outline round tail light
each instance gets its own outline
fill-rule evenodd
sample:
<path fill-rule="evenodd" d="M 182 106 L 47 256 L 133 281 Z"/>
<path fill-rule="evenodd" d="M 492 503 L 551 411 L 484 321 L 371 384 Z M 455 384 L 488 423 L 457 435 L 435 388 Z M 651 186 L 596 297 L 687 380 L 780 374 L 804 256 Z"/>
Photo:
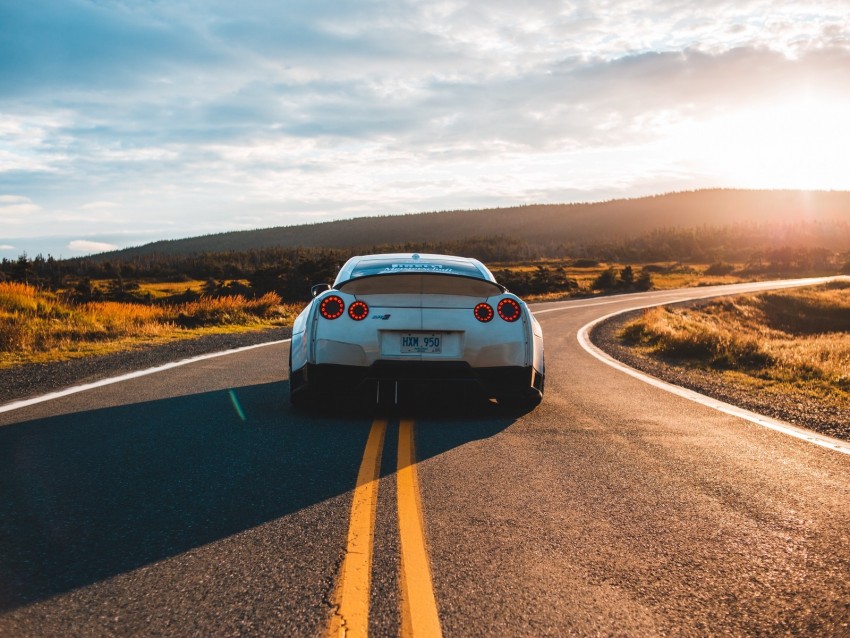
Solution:
<path fill-rule="evenodd" d="M 338 318 L 344 313 L 345 307 L 343 299 L 335 295 L 330 295 L 322 300 L 319 307 L 320 313 L 324 318 L 331 320 Z"/>
<path fill-rule="evenodd" d="M 365 319 L 368 315 L 369 311 L 368 305 L 364 302 L 359 300 L 354 302 L 349 306 L 348 313 L 353 320 L 358 321 Z"/>
<path fill-rule="evenodd" d="M 494 316 L 494 310 L 489 304 L 481 302 L 474 309 L 474 314 L 475 318 L 481 322 L 488 322 L 492 320 Z"/>
<path fill-rule="evenodd" d="M 519 303 L 513 299 L 509 298 L 506 298 L 498 303 L 497 310 L 500 318 L 508 322 L 513 322 L 519 319 L 521 315 L 521 309 Z"/>

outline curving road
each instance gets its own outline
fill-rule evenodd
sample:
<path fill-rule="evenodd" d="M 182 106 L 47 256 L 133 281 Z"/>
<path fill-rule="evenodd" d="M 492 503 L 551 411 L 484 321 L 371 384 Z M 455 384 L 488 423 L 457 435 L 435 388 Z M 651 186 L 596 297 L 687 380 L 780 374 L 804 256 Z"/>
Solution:
<path fill-rule="evenodd" d="M 230 636 L 412 635 L 479 636 L 850 636 L 850 457 L 672 394 L 613 368 L 584 349 L 576 336 L 584 325 L 612 312 L 645 305 L 785 285 L 776 283 L 653 293 L 534 306 L 547 338 L 547 395 L 536 411 L 511 417 L 486 406 L 414 407 L 384 416 L 345 411 L 344 405 L 319 416 L 293 413 L 286 402 L 286 343 L 213 358 L 34 404 L 0 408 L 0 636 Z"/>

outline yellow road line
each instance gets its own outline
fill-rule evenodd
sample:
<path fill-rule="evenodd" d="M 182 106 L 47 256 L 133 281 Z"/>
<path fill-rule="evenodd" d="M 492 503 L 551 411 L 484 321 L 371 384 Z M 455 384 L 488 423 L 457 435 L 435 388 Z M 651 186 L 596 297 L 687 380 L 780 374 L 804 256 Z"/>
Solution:
<path fill-rule="evenodd" d="M 387 423 L 385 419 L 375 419 L 371 427 L 357 479 L 352 506 L 346 553 L 335 595 L 336 611 L 332 617 L 327 636 L 335 638 L 359 638 L 368 636 L 369 605 L 372 562 L 372 550 L 378 491 L 380 463 Z"/>
<path fill-rule="evenodd" d="M 413 420 L 402 419 L 399 428 L 397 486 L 398 509 L 401 555 L 402 635 L 408 638 L 429 637 L 442 636 L 425 540 L 421 503 L 415 461 L 413 438 Z"/>

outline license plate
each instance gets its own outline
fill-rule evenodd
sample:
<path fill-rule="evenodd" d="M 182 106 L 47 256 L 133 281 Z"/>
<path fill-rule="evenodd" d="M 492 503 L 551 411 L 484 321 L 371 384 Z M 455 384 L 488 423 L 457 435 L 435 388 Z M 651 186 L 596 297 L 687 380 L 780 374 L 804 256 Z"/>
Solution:
<path fill-rule="evenodd" d="M 440 354 L 442 351 L 442 335 L 437 333 L 404 333 L 400 335 L 401 341 L 400 353 L 404 354 Z"/>

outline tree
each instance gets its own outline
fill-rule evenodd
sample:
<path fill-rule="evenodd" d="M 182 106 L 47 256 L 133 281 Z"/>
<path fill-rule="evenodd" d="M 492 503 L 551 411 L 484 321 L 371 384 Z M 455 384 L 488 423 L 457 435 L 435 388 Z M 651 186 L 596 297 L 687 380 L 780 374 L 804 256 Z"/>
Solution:
<path fill-rule="evenodd" d="M 24 283 L 29 283 L 33 271 L 32 264 L 27 255 L 25 252 L 19 256 L 13 268 L 13 280 Z"/>
<path fill-rule="evenodd" d="M 735 266 L 733 264 L 721 262 L 715 262 L 706 269 L 704 274 L 712 276 L 725 276 L 731 274 L 735 270 Z"/>
<path fill-rule="evenodd" d="M 97 287 L 92 285 L 91 279 L 87 277 L 82 277 L 74 287 L 74 297 L 79 301 L 84 302 L 102 299 L 102 293 Z"/>

